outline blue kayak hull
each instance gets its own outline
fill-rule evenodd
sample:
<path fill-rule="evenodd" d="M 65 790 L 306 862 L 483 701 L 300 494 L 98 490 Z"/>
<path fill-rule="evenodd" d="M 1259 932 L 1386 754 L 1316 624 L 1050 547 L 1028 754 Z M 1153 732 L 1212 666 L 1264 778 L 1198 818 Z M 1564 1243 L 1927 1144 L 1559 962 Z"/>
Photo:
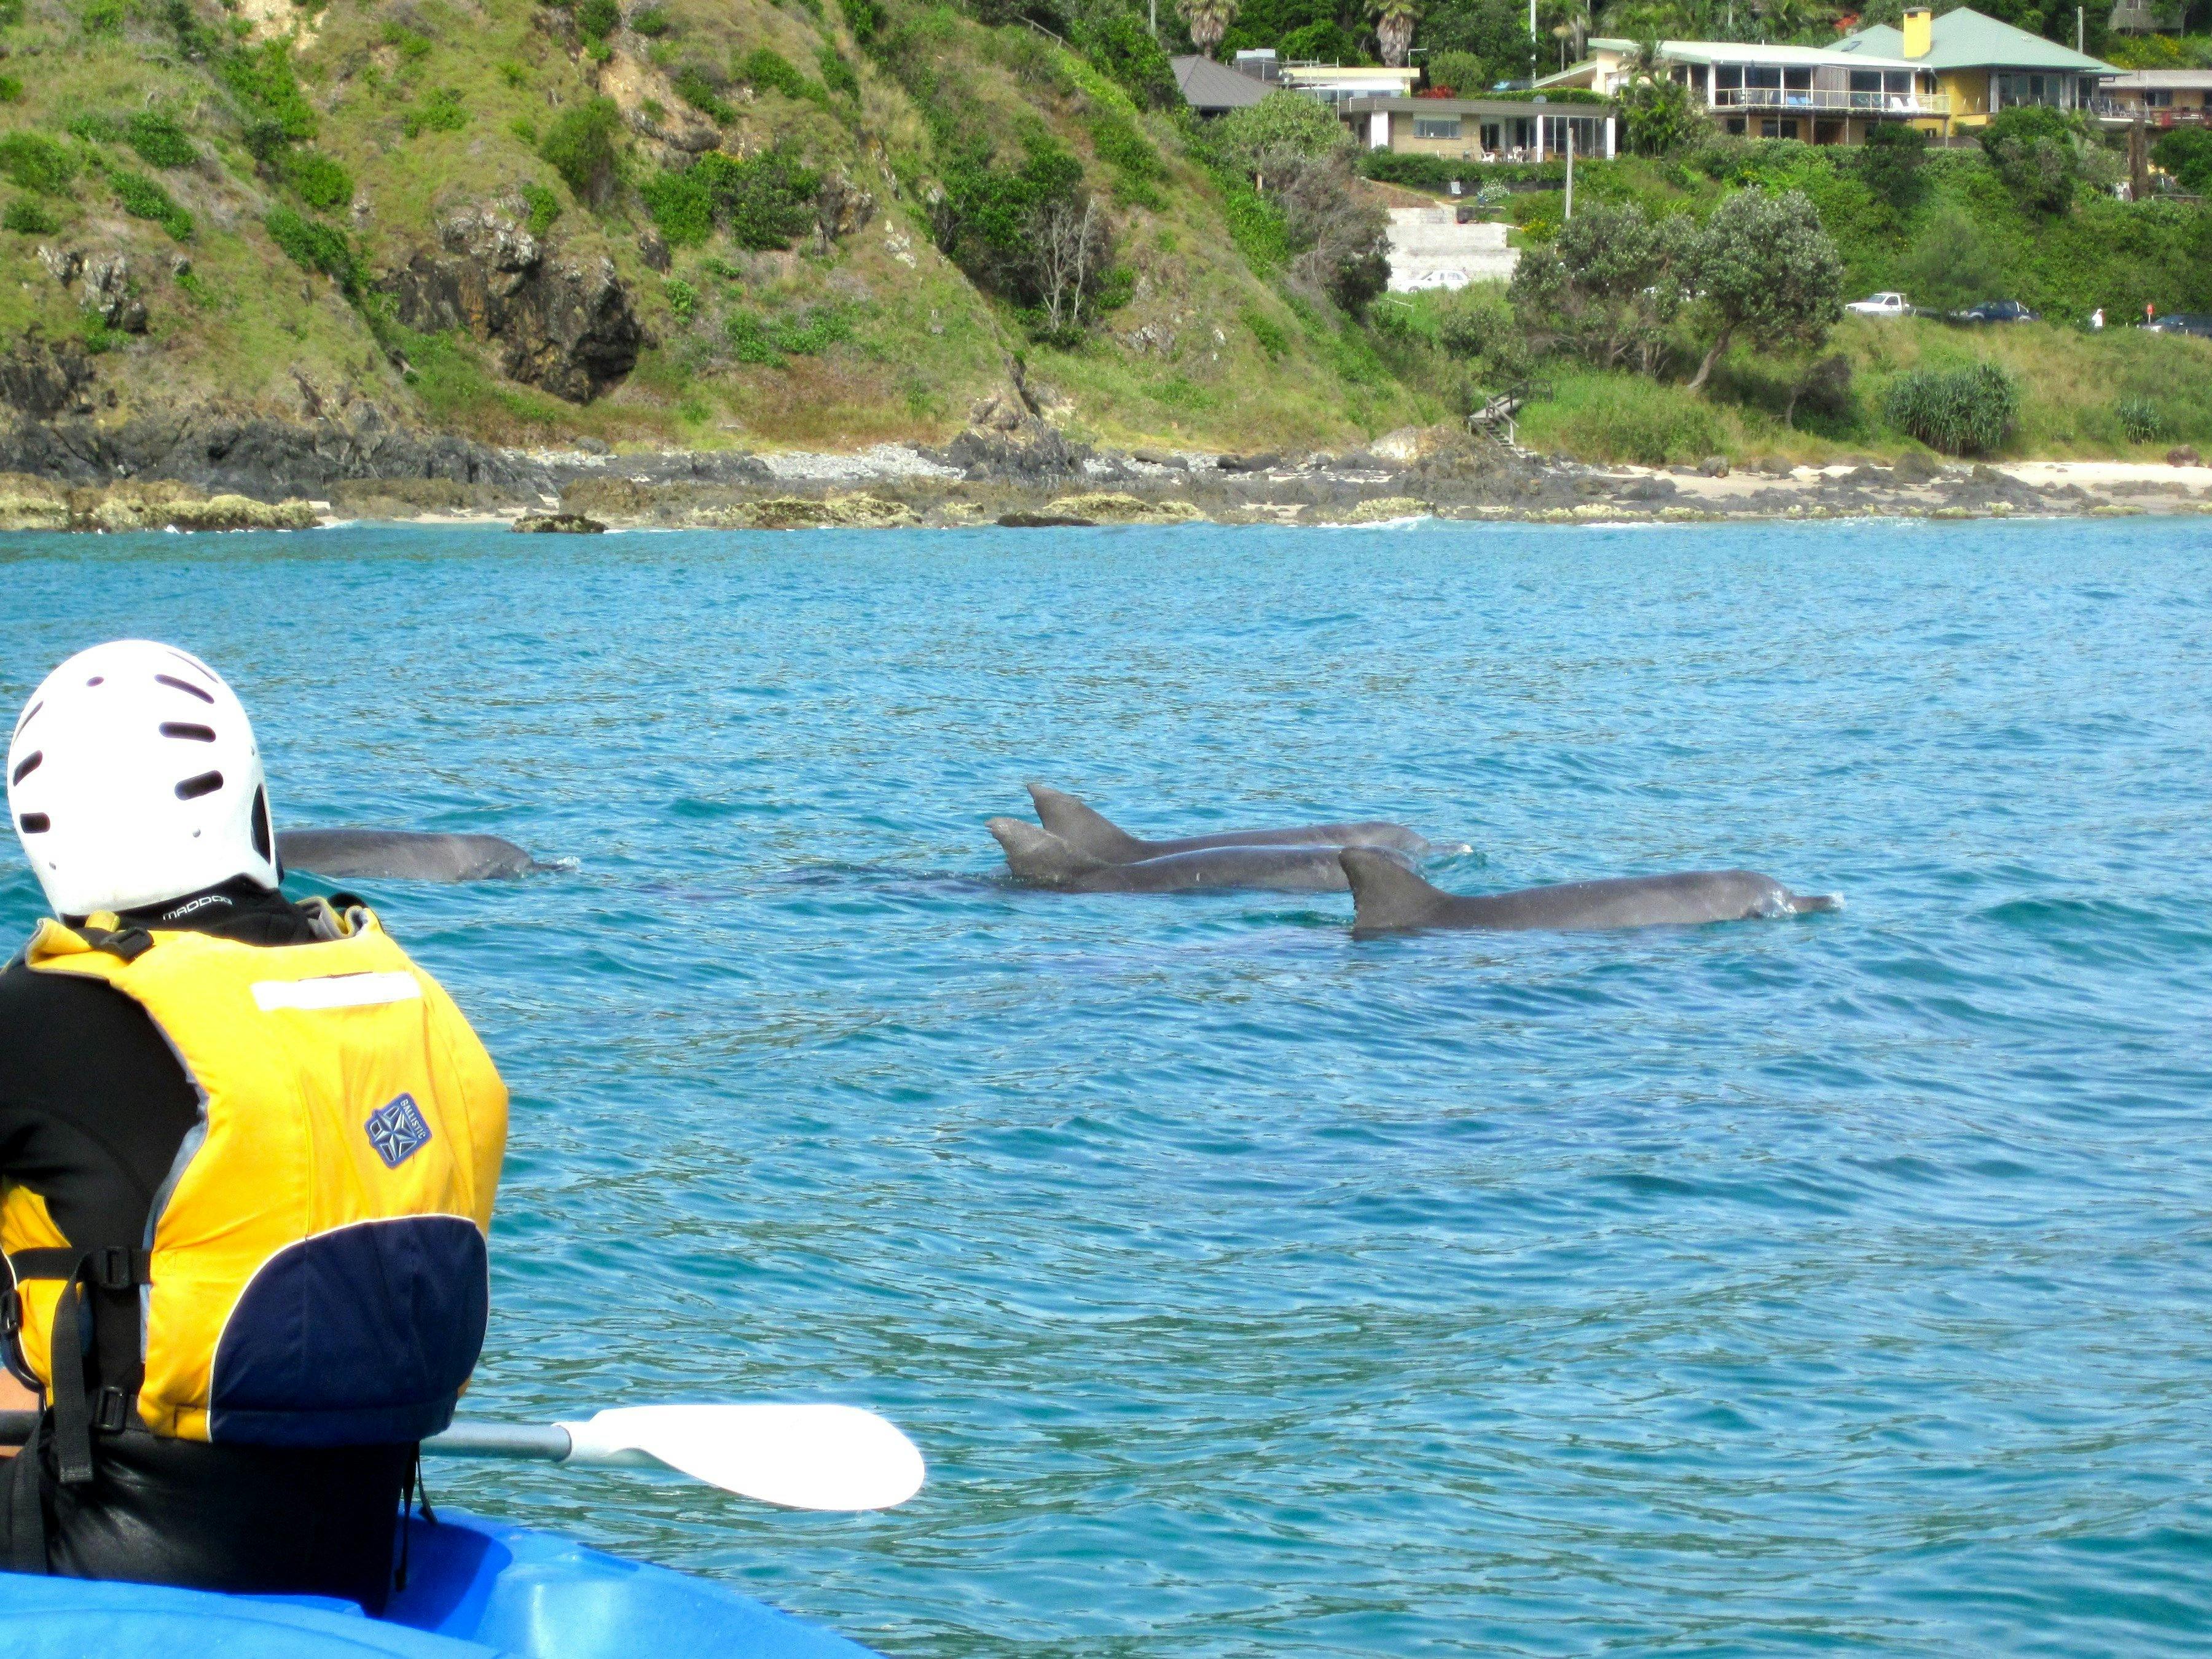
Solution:
<path fill-rule="evenodd" d="M 409 1584 L 380 1620 L 368 1620 L 349 1603 L 309 1597 L 241 1597 L 155 1586 L 0 1574 L 0 1620 L 9 1659 L 876 1659 L 867 1649 L 712 1583 L 655 1566 L 629 1563 L 555 1535 L 442 1511 L 438 1525 L 410 1522 Z"/>

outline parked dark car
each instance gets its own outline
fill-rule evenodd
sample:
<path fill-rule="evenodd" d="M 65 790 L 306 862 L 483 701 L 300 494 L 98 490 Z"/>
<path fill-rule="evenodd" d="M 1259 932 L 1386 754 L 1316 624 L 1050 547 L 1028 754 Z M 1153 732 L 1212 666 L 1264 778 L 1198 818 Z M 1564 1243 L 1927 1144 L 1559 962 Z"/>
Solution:
<path fill-rule="evenodd" d="M 2203 337 L 2212 337 L 2212 313 L 2178 313 L 2155 318 L 2148 326 L 2154 331 L 2190 335 Z"/>
<path fill-rule="evenodd" d="M 1954 323 L 1972 324 L 2009 322 L 2029 322 L 2040 320 L 2040 315 L 2014 300 L 1999 300 L 1985 301 L 1963 311 L 1948 313 L 1946 319 Z"/>

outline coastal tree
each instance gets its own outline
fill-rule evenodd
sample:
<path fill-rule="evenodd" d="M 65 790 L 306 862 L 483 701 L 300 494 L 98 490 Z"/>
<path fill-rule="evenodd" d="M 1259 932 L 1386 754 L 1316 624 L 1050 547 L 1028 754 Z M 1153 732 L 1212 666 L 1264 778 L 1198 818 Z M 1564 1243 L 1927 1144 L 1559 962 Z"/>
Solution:
<path fill-rule="evenodd" d="M 1680 214 L 1653 219 L 1636 203 L 1595 206 L 1563 224 L 1550 246 L 1525 250 L 1508 291 L 1516 314 L 1535 320 L 1534 343 L 1543 349 L 1568 350 L 1603 368 L 1632 364 L 1646 374 L 1656 371 L 1665 356 L 1668 337 L 1689 290 L 1702 238 L 1693 221 Z"/>
<path fill-rule="evenodd" d="M 2081 118 L 2045 106 L 2021 105 L 2000 112 L 1980 131 L 1979 142 L 1990 164 L 2025 209 L 2053 216 L 2069 210 L 2082 173 Z"/>
<path fill-rule="evenodd" d="M 1414 32 L 1421 14 L 1419 0 L 1370 0 L 1370 11 L 1375 21 L 1379 49 L 1385 66 L 1402 68 L 1407 65 Z"/>
<path fill-rule="evenodd" d="M 1899 216 L 1909 213 L 1917 204 L 1923 192 L 1922 170 L 1929 146 L 1929 134 L 1904 122 L 1880 122 L 1873 125 L 1852 157 L 1856 170 L 1870 191 Z"/>
<path fill-rule="evenodd" d="M 1841 315 L 1844 263 L 1809 198 L 1796 190 L 1774 197 L 1759 191 L 1743 191 L 1728 198 L 1715 210 L 1694 244 L 1690 260 L 1694 317 L 1709 337 L 1706 350 L 1688 388 L 1702 389 L 1729 346 L 1741 338 L 1769 351 L 1809 352 L 1818 349 Z"/>
<path fill-rule="evenodd" d="M 1358 316 L 1388 287 L 1389 211 L 1361 191 L 1347 151 L 1338 149 L 1324 156 L 1305 161 L 1284 177 L 1274 192 L 1294 254 L 1290 270 L 1294 280 L 1320 292 L 1348 313 Z"/>
<path fill-rule="evenodd" d="M 1281 173 L 1303 162 L 1326 156 L 1346 147 L 1352 142 L 1344 126 L 1325 104 L 1298 93 L 1278 89 L 1249 106 L 1228 112 L 1215 124 L 1212 135 L 1224 158 L 1264 185 L 1269 175 Z"/>
<path fill-rule="evenodd" d="M 1213 56 L 1238 10 L 1237 0 L 1178 0 L 1178 9 L 1186 21 L 1194 47 L 1201 56 Z"/>
<path fill-rule="evenodd" d="M 1615 94 L 1621 113 L 1623 135 L 1631 151 L 1654 156 L 1671 153 L 1705 128 L 1704 121 L 1693 106 L 1689 89 L 1666 75 L 1657 40 L 1648 38 L 1640 42 L 1626 64 L 1627 74 Z"/>

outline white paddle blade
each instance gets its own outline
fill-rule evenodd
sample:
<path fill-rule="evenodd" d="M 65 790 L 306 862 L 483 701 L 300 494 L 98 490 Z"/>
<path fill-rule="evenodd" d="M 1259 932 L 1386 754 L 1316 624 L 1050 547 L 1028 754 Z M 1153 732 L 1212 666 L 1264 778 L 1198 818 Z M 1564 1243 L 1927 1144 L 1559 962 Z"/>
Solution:
<path fill-rule="evenodd" d="M 573 1442 L 567 1462 L 619 1463 L 650 1459 L 707 1484 L 778 1506 L 820 1510 L 862 1510 L 894 1507 L 916 1494 L 925 1480 L 925 1463 L 916 1446 L 895 1425 L 866 1410 L 844 1405 L 756 1403 L 647 1406 L 603 1410 L 584 1423 L 562 1423 Z"/>

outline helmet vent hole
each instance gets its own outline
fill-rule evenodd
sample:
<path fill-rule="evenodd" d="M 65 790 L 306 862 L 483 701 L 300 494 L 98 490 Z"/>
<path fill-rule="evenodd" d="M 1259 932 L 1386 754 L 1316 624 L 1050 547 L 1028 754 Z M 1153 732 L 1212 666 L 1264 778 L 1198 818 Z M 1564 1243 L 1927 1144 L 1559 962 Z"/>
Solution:
<path fill-rule="evenodd" d="M 257 791 L 252 817 L 252 845 L 257 854 L 265 860 L 273 861 L 272 829 L 265 788 Z"/>
<path fill-rule="evenodd" d="M 210 693 L 185 681 L 167 674 L 158 674 L 154 677 L 156 682 L 185 692 L 207 704 L 213 705 L 216 700 Z"/>
<path fill-rule="evenodd" d="M 216 741 L 216 735 L 213 729 L 204 725 L 183 722 L 163 722 L 160 727 L 161 733 L 166 738 L 190 740 L 210 744 Z"/>
<path fill-rule="evenodd" d="M 88 687 L 98 687 L 105 683 L 105 676 L 95 676 L 88 678 L 86 683 Z"/>
<path fill-rule="evenodd" d="M 221 771 L 209 771 L 185 780 L 176 785 L 174 793 L 180 800 L 191 800 L 198 799 L 221 789 L 225 782 Z"/>
<path fill-rule="evenodd" d="M 19 737 L 21 732 L 43 709 L 45 704 L 41 702 L 32 706 L 19 720 L 14 734 Z"/>
<path fill-rule="evenodd" d="M 33 751 L 19 763 L 12 775 L 11 784 L 19 786 L 27 776 L 38 769 L 43 760 L 43 751 Z"/>
<path fill-rule="evenodd" d="M 21 833 L 27 835 L 46 833 L 51 828 L 51 822 L 48 815 L 42 813 L 25 813 L 19 817 L 19 824 Z"/>

